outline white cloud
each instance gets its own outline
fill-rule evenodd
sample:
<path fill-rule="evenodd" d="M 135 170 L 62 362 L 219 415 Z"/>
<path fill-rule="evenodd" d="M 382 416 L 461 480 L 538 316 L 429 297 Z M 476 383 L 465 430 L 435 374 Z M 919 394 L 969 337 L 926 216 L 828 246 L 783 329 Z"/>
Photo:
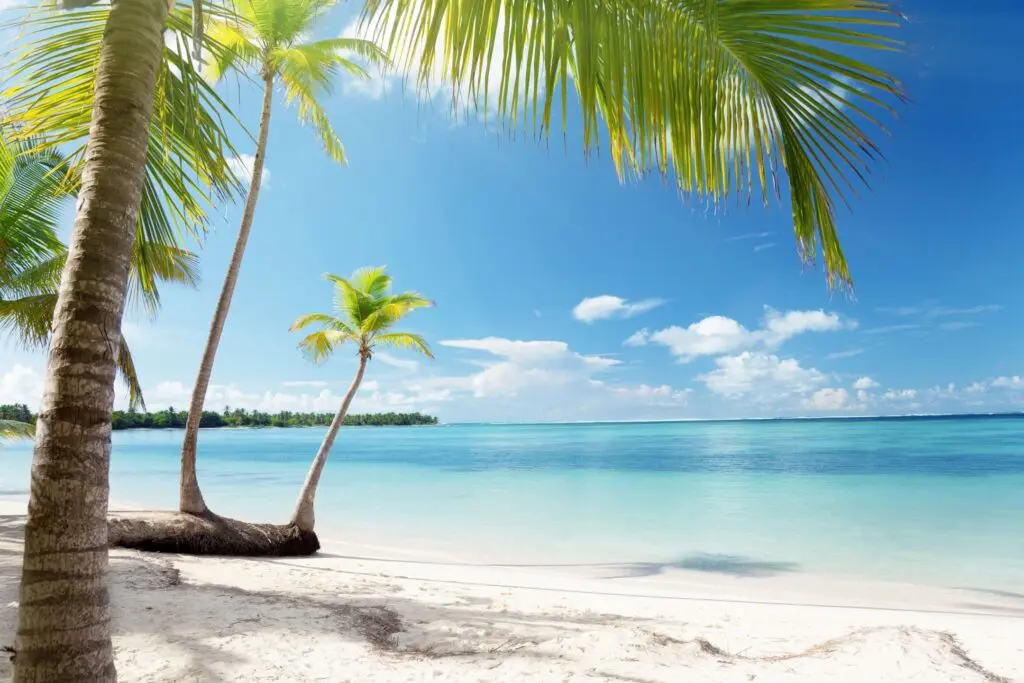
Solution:
<path fill-rule="evenodd" d="M 685 327 L 673 326 L 650 334 L 646 338 L 651 342 L 666 346 L 680 361 L 685 362 L 702 355 L 717 355 L 730 352 L 754 345 L 755 340 L 751 332 L 733 319 L 722 316 L 711 316 Z"/>
<path fill-rule="evenodd" d="M 851 349 L 843 351 L 829 353 L 827 356 L 828 359 L 842 359 L 855 357 L 864 353 L 864 349 Z"/>
<path fill-rule="evenodd" d="M 769 243 L 765 243 L 756 245 L 752 248 L 754 253 L 758 253 L 771 248 L 775 247 L 779 243 L 771 242 Z"/>
<path fill-rule="evenodd" d="M 248 183 L 252 176 L 255 159 L 254 155 L 246 154 L 242 154 L 238 156 L 228 159 L 227 163 L 232 173 L 242 182 Z M 261 175 L 261 189 L 268 189 L 270 185 L 271 171 L 264 165 Z"/>
<path fill-rule="evenodd" d="M 906 389 L 902 390 L 887 390 L 883 396 L 883 399 L 887 401 L 911 401 L 916 399 L 918 395 L 918 391 L 914 389 Z"/>
<path fill-rule="evenodd" d="M 988 384 L 984 382 L 974 382 L 966 387 L 964 392 L 971 394 L 976 394 L 985 393 L 988 389 Z"/>
<path fill-rule="evenodd" d="M 1004 377 L 999 377 L 992 381 L 991 385 L 996 388 L 1020 389 L 1024 388 L 1024 379 L 1020 376 L 1002 376 Z"/>
<path fill-rule="evenodd" d="M 767 306 L 761 329 L 750 331 L 734 319 L 723 316 L 710 316 L 686 327 L 674 326 L 652 333 L 643 329 L 625 341 L 627 345 L 635 346 L 650 342 L 665 345 L 680 362 L 688 362 L 699 356 L 718 355 L 754 348 L 762 345 L 769 349 L 774 349 L 796 336 L 810 332 L 828 332 L 856 327 L 855 321 L 844 320 L 834 313 L 827 313 L 822 310 L 780 312 Z"/>
<path fill-rule="evenodd" d="M 630 318 L 649 311 L 665 303 L 663 300 L 654 298 L 647 299 L 636 302 L 631 302 L 618 296 L 606 295 L 583 298 L 571 313 L 575 319 L 587 323 L 613 318 Z"/>
<path fill-rule="evenodd" d="M 809 397 L 802 401 L 802 406 L 810 410 L 819 411 L 839 411 L 848 407 L 849 395 L 846 389 L 842 388 L 823 388 L 815 392 Z"/>
<path fill-rule="evenodd" d="M 733 242 L 754 239 L 762 239 L 775 234 L 771 232 L 753 232 L 751 233 L 747 233 L 731 236 L 726 239 L 727 242 Z"/>
<path fill-rule="evenodd" d="M 31 367 L 20 364 L 16 364 L 0 377 L 0 404 L 15 403 L 22 403 L 27 405 L 32 409 L 37 409 L 42 397 L 44 380 L 43 375 Z"/>
<path fill-rule="evenodd" d="M 648 343 L 650 335 L 648 328 L 642 328 L 628 338 L 623 342 L 624 345 L 633 347 L 646 345 Z"/>
<path fill-rule="evenodd" d="M 749 351 L 733 356 L 726 356 L 715 359 L 716 369 L 697 377 L 712 392 L 729 397 L 749 397 L 761 401 L 776 401 L 794 394 L 805 394 L 826 381 L 825 375 L 814 368 L 804 368 L 794 359 L 782 359 L 774 355 Z"/>
<path fill-rule="evenodd" d="M 865 376 L 856 380 L 852 385 L 855 390 L 868 390 L 880 387 L 879 383 L 870 377 Z"/>
<path fill-rule="evenodd" d="M 378 351 L 373 356 L 375 360 L 378 360 L 385 364 L 395 367 L 408 372 L 416 372 L 419 368 L 419 362 L 412 359 L 404 359 L 398 358 L 386 352 Z"/>
<path fill-rule="evenodd" d="M 328 382 L 321 380 L 294 380 L 292 381 L 286 381 L 282 382 L 282 386 L 296 388 L 300 387 L 319 388 L 327 387 Z"/>

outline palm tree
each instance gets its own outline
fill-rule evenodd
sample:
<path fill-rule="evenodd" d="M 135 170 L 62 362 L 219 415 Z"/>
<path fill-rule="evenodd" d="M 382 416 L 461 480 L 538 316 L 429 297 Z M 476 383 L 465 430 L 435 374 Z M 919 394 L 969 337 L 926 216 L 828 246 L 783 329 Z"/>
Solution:
<path fill-rule="evenodd" d="M 682 194 L 719 201 L 734 195 L 749 201 L 757 188 L 766 204 L 772 189 L 778 194 L 780 169 L 787 177 L 795 233 L 802 258 L 813 260 L 821 247 L 830 285 L 850 286 L 851 278 L 837 234 L 833 204 L 854 194 L 880 152 L 861 124 L 882 127 L 881 119 L 904 96 L 897 80 L 867 59 L 902 46 L 887 34 L 898 26 L 899 16 L 887 0 L 603 0 L 581 3 L 576 0 L 366 0 L 361 21 L 362 32 L 388 51 L 395 66 L 425 86 L 440 73 L 451 88 L 456 103 L 492 110 L 514 127 L 521 121 L 545 138 L 551 132 L 553 105 L 560 103 L 562 132 L 567 128 L 569 84 L 579 99 L 585 152 L 597 147 L 602 127 L 619 177 L 653 168 L 673 177 Z"/>
<path fill-rule="evenodd" d="M 258 76 L 264 87 L 258 134 L 249 187 L 238 235 L 212 321 L 191 398 L 182 449 L 179 509 L 183 512 L 201 516 L 208 511 L 198 483 L 196 469 L 197 443 L 203 408 L 217 352 L 254 218 L 264 165 L 275 85 L 282 84 L 287 102 L 297 103 L 299 119 L 313 125 L 328 155 L 340 164 L 345 162 L 344 148 L 318 98 L 330 93 L 333 79 L 342 71 L 361 77 L 369 75 L 363 68 L 349 59 L 348 54 L 354 53 L 374 63 L 384 62 L 384 54 L 368 41 L 345 38 L 310 40 L 308 36 L 317 20 L 336 4 L 336 0 L 235 0 L 235 16 L 210 21 L 204 33 L 226 49 L 210 61 L 209 76 L 216 81 L 231 69 L 251 71 Z"/>
<path fill-rule="evenodd" d="M 116 0 L 111 7 L 65 14 L 38 14 L 28 33 L 35 37 L 6 76 L 13 87 L 4 92 L 3 125 L 13 124 L 17 139 L 39 138 L 35 150 L 68 149 L 68 168 L 80 181 L 75 221 L 52 320 L 44 394 L 38 419 L 24 544 L 14 678 L 17 683 L 79 681 L 116 682 L 109 626 L 110 613 L 107 583 L 108 502 L 111 417 L 122 318 L 137 230 L 174 232 L 176 227 L 203 222 L 200 187 L 231 191 L 221 120 L 204 109 L 212 100 L 185 54 L 165 48 L 164 31 L 169 11 L 167 0 Z M 188 17 L 174 11 L 170 23 L 177 36 Z"/>
<path fill-rule="evenodd" d="M 314 532 L 314 502 L 317 485 L 333 444 L 362 381 L 367 364 L 378 347 L 389 347 L 413 350 L 433 359 L 432 352 L 423 338 L 417 334 L 393 331 L 393 327 L 411 311 L 433 305 L 431 301 L 416 292 L 391 293 L 392 280 L 383 267 L 359 269 L 348 279 L 332 274 L 325 275 L 335 286 L 335 315 L 322 313 L 307 314 L 297 319 L 290 329 L 295 332 L 312 324 L 319 324 L 320 329 L 305 336 L 298 346 L 308 358 L 317 363 L 325 361 L 340 347 L 350 343 L 358 353 L 359 363 L 355 376 L 327 432 L 308 473 L 290 522 L 304 532 Z"/>
<path fill-rule="evenodd" d="M 64 173 L 67 161 L 58 151 L 32 151 L 32 144 L 11 145 L 0 135 L 0 331 L 7 329 L 26 348 L 45 348 L 49 341 L 61 273 L 67 261 L 67 248 L 58 240 L 57 229 L 60 208 L 72 197 L 72 190 L 80 183 Z M 159 306 L 158 281 L 176 282 L 194 286 L 198 283 L 196 256 L 180 247 L 171 234 L 172 244 L 154 243 L 144 231 L 139 230 L 132 252 L 128 298 L 154 312 Z M 128 390 L 130 407 L 145 409 L 144 398 L 130 349 L 121 335 L 116 366 Z"/>

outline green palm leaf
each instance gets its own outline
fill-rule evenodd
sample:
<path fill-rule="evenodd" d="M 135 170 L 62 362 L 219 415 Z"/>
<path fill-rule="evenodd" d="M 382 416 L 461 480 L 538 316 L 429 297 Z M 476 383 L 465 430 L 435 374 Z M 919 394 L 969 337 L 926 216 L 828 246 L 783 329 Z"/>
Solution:
<path fill-rule="evenodd" d="M 901 45 L 889 35 L 899 19 L 886 1 L 860 0 L 599 0 L 583 4 L 572 0 L 367 0 L 362 16 L 364 29 L 422 86 L 437 72 L 451 83 L 455 97 L 496 113 L 511 126 L 524 125 L 545 138 L 557 124 L 552 111 L 559 105 L 563 133 L 567 127 L 569 86 L 578 98 L 585 153 L 599 147 L 602 130 L 620 178 L 654 169 L 673 178 L 682 192 L 718 202 L 760 194 L 764 201 L 780 187 L 780 174 L 786 173 L 796 238 L 802 257 L 812 260 L 820 247 L 831 284 L 850 284 L 850 274 L 837 236 L 834 203 L 846 200 L 866 179 L 879 151 L 864 126 L 881 127 L 880 120 L 903 95 L 898 81 L 868 60 Z"/>
<path fill-rule="evenodd" d="M 23 438 L 31 438 L 34 434 L 34 427 L 32 424 L 8 420 L 0 420 L 0 440 Z"/>

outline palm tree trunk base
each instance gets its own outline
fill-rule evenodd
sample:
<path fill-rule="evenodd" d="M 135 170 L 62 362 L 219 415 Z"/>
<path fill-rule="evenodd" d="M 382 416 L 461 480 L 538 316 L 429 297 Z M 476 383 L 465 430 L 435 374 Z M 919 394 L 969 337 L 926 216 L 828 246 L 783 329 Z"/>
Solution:
<path fill-rule="evenodd" d="M 120 513 L 109 519 L 109 542 L 111 546 L 144 551 L 207 556 L 270 557 L 300 557 L 314 555 L 321 547 L 314 531 L 303 531 L 294 525 L 257 524 L 221 517 L 211 512 L 199 516 L 177 512 L 147 511 L 143 512 Z"/>

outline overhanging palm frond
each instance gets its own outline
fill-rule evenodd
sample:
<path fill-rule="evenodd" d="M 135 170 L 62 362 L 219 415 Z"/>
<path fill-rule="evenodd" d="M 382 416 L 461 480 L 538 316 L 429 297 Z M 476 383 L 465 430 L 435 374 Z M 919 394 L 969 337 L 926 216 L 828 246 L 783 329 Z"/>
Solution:
<path fill-rule="evenodd" d="M 0 420 L 0 440 L 5 440 L 21 438 L 32 438 L 34 434 L 34 424 L 26 423 L 8 420 Z"/>
<path fill-rule="evenodd" d="M 234 195 L 240 188 L 227 160 L 237 155 L 225 131 L 225 121 L 234 117 L 210 84 L 203 80 L 189 51 L 185 47 L 191 27 L 191 12 L 179 7 L 168 17 L 168 46 L 159 72 L 147 159 L 147 178 L 140 215 L 140 234 L 168 245 L 180 234 L 200 232 L 207 223 L 207 213 L 214 200 Z M 18 141 L 31 142 L 32 153 L 66 150 L 68 174 L 76 183 L 81 171 L 92 111 L 95 75 L 109 6 L 101 4 L 79 11 L 39 10 L 17 24 L 27 42 L 17 50 L 6 80 L 11 84 L 2 94 L 5 104 L 2 124 L 11 124 L 8 134 Z M 212 40 L 203 43 L 213 59 L 225 49 Z M 207 14 L 219 14 L 212 8 L 207 8 Z"/>
<path fill-rule="evenodd" d="M 122 333 L 120 338 L 118 355 L 116 364 L 121 378 L 129 393 L 129 408 L 145 410 L 145 403 L 140 382 L 128 343 Z"/>
<path fill-rule="evenodd" d="M 778 187 L 782 170 L 788 182 L 796 238 L 803 258 L 814 259 L 820 245 L 830 284 L 850 284 L 850 274 L 836 234 L 834 202 L 843 201 L 865 180 L 880 152 L 864 128 L 877 127 L 903 95 L 898 81 L 868 59 L 901 47 L 890 35 L 899 19 L 887 1 L 863 0 L 599 0 L 582 4 L 574 0 L 473 0 L 366 0 L 362 26 L 421 86 L 442 73 L 457 97 L 496 113 L 513 127 L 523 123 L 545 138 L 551 133 L 553 109 L 560 107 L 562 132 L 567 128 L 569 83 L 579 100 L 585 153 L 597 147 L 603 128 L 619 177 L 654 169 L 673 177 L 681 192 L 718 201 L 758 192 L 765 202 Z"/>

